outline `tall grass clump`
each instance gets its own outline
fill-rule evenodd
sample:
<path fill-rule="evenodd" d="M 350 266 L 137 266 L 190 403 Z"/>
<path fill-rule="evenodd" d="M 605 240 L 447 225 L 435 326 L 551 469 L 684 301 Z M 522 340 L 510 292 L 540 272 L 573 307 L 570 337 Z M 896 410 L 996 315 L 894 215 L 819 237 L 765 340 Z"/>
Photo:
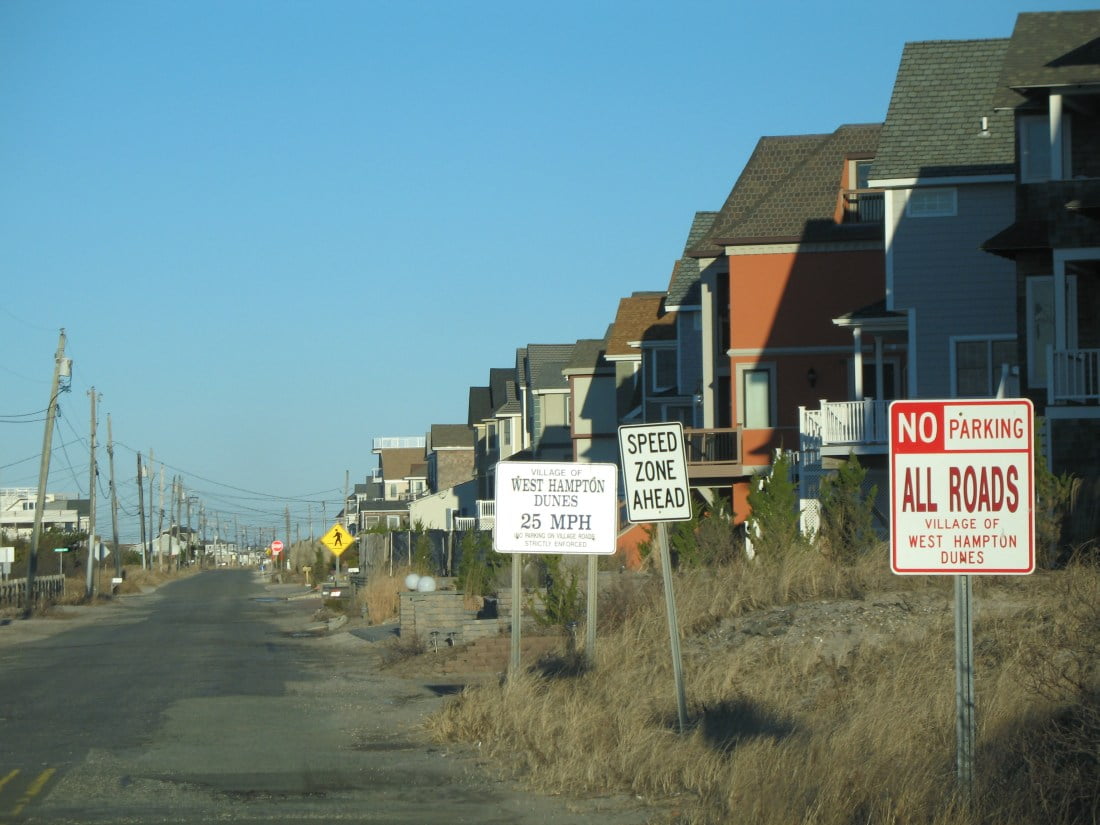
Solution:
<path fill-rule="evenodd" d="M 413 571 L 411 567 L 394 568 L 392 574 L 380 569 L 368 577 L 366 585 L 360 592 L 366 617 L 371 624 L 380 624 L 398 617 L 400 608 L 400 594 L 404 587 L 404 579 Z"/>
<path fill-rule="evenodd" d="M 1079 565 L 1021 580 L 981 580 L 976 586 L 977 791 L 969 804 L 955 790 L 954 632 L 948 581 L 936 577 L 892 577 L 884 546 L 844 564 L 815 550 L 787 554 L 767 564 L 739 559 L 716 567 L 680 570 L 673 581 L 679 609 L 690 731 L 679 734 L 667 626 L 658 577 L 628 579 L 600 596 L 625 603 L 600 609 L 615 619 L 601 623 L 593 667 L 566 679 L 512 673 L 507 682 L 468 689 L 427 720 L 428 731 L 440 741 L 476 741 L 539 788 L 562 793 L 629 793 L 663 804 L 667 821 L 690 825 L 729 823 L 844 825 L 1020 825 L 1039 822 L 1069 825 L 1100 822 L 1100 684 L 1100 570 Z M 798 611 L 835 620 L 774 635 L 744 632 L 758 617 Z M 861 616 L 885 601 L 897 606 L 898 631 L 885 633 Z"/>

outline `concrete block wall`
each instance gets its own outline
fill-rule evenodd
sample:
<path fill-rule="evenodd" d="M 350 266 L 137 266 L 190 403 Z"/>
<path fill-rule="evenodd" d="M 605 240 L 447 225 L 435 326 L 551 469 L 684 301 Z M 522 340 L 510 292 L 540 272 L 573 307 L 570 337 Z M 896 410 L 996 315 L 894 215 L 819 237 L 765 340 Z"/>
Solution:
<path fill-rule="evenodd" d="M 478 612 L 464 607 L 464 593 L 459 591 L 405 592 L 400 593 L 399 617 L 402 637 L 410 638 L 415 635 L 426 645 L 430 644 L 432 631 L 440 632 L 439 640 L 446 641 L 448 633 L 454 633 L 455 644 L 464 644 L 476 639 L 489 637 L 510 632 L 513 599 L 510 588 L 501 590 L 495 600 L 497 617 L 487 619 L 478 618 Z M 525 620 L 525 627 L 531 626 L 531 622 Z"/>
<path fill-rule="evenodd" d="M 500 673 L 508 670 L 511 654 L 511 639 L 509 635 L 497 635 L 490 638 L 478 639 L 454 657 L 449 657 L 441 662 L 440 667 L 442 673 Z M 558 636 L 523 636 L 521 640 L 521 663 L 525 666 L 531 666 L 546 654 L 560 654 L 564 649 L 564 641 Z"/>

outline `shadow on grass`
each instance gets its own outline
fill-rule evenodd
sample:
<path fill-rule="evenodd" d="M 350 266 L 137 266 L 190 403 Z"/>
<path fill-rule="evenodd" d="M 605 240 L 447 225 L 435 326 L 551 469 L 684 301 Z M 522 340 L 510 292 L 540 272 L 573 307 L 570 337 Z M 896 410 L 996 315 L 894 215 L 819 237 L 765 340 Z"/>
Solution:
<path fill-rule="evenodd" d="M 535 674 L 547 680 L 576 678 L 582 676 L 591 669 L 586 658 L 583 654 L 576 652 L 561 654 L 545 654 L 529 669 Z"/>
<path fill-rule="evenodd" d="M 746 741 L 761 739 L 783 740 L 795 734 L 798 728 L 792 721 L 772 713 L 745 699 L 732 699 L 713 705 L 704 706 L 691 723 L 692 727 L 699 731 L 704 741 L 718 752 L 727 753 Z M 664 721 L 667 726 L 674 729 L 678 728 L 678 717 L 670 716 Z"/>

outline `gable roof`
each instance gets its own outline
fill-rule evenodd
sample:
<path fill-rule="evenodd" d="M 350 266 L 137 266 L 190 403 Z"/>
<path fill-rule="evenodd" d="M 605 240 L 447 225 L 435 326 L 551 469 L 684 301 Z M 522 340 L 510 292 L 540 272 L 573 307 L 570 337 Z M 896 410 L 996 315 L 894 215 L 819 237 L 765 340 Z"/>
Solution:
<path fill-rule="evenodd" d="M 1100 10 L 1068 12 L 1040 12 L 1019 14 L 1004 58 L 996 104 L 1000 107 L 1015 107 L 1021 104 L 1029 94 L 1042 93 L 1061 87 L 1084 85 L 1089 86 L 1100 85 Z"/>
<path fill-rule="evenodd" d="M 1004 55 L 1009 43 L 1007 39 L 911 42 L 904 47 L 871 174 L 872 181 L 967 175 L 1012 174 L 1014 159 L 1014 122 L 1010 111 L 994 112 L 993 104 Z M 982 130 L 982 117 L 986 117 L 987 130 Z"/>
<path fill-rule="evenodd" d="M 631 296 L 621 299 L 615 319 L 607 339 L 606 356 L 611 359 L 627 356 L 640 358 L 641 352 L 639 347 L 631 346 L 631 342 L 640 342 L 644 340 L 656 340 L 649 335 L 660 336 L 664 339 L 675 338 L 675 329 L 673 325 L 676 313 L 664 311 L 665 292 L 635 292 Z"/>
<path fill-rule="evenodd" d="M 692 257 L 715 257 L 715 247 L 767 243 L 848 241 L 882 238 L 882 225 L 867 223 L 840 225 L 833 220 L 846 159 L 853 156 L 874 157 L 881 130 L 881 124 L 843 125 L 830 134 L 770 137 L 761 138 L 706 238 L 691 250 Z"/>
<path fill-rule="evenodd" d="M 576 342 L 570 359 L 563 369 L 563 374 L 567 375 L 574 374 L 593 375 L 599 373 L 613 372 L 613 369 L 605 357 L 606 343 L 606 339 L 581 339 Z"/>
<path fill-rule="evenodd" d="M 562 372 L 572 355 L 575 344 L 529 344 L 526 348 L 530 387 L 532 391 L 563 389 L 568 389 L 568 383 Z"/>
<path fill-rule="evenodd" d="M 711 230 L 719 213 L 714 211 L 696 213 L 685 244 L 684 255 L 674 265 L 667 294 L 666 307 L 680 309 L 691 307 L 701 307 L 702 302 L 699 272 L 699 265 L 695 259 L 687 256 L 688 251 L 702 241 Z"/>
<path fill-rule="evenodd" d="M 383 479 L 387 480 L 407 478 L 411 476 L 423 476 L 425 472 L 414 472 L 414 467 L 424 468 L 425 453 L 423 448 L 387 448 L 379 451 L 379 463 Z"/>
<path fill-rule="evenodd" d="M 474 431 L 466 424 L 432 424 L 430 430 L 428 443 L 431 450 L 444 449 L 474 449 Z"/>
<path fill-rule="evenodd" d="M 468 414 L 468 426 L 473 427 L 493 416 L 490 387 L 471 387 L 469 391 Z"/>

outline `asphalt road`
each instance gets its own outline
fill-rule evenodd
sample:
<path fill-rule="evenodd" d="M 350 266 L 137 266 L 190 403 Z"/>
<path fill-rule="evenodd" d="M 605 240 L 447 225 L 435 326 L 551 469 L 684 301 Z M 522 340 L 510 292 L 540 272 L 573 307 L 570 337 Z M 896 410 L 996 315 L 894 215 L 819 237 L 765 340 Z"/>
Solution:
<path fill-rule="evenodd" d="M 456 687 L 396 678 L 378 669 L 376 645 L 347 632 L 316 638 L 295 633 L 307 627 L 317 599 L 288 599 L 289 589 L 269 589 L 250 570 L 211 571 L 171 583 L 152 594 L 124 599 L 59 631 L 13 643 L 15 631 L 0 626 L 0 823 L 63 823 L 322 822 L 573 825 L 637 825 L 647 818 L 629 799 L 574 800 L 536 795 L 497 778 L 469 752 L 436 748 L 425 740 L 416 723 Z"/>

